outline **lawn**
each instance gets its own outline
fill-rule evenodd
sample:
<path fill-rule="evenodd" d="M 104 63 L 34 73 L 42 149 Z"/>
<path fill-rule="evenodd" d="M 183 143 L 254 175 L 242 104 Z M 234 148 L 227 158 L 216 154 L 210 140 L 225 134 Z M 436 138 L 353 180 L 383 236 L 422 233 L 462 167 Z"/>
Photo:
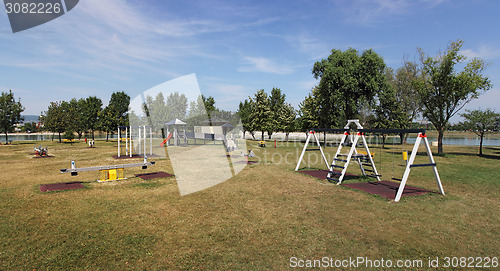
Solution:
<path fill-rule="evenodd" d="M 247 270 L 286 269 L 292 265 L 291 258 L 317 260 L 327 257 L 340 260 L 359 257 L 375 260 L 423 260 L 423 266 L 417 269 L 428 269 L 428 260 L 439 257 L 441 270 L 450 270 L 443 266 L 445 257 L 500 257 L 500 189 L 498 173 L 500 169 L 500 147 L 484 147 L 485 156 L 477 157 L 477 147 L 444 146 L 445 155 L 435 157 L 446 195 L 432 194 L 403 198 L 398 204 L 390 200 L 313 178 L 293 171 L 303 144 L 279 142 L 276 150 L 269 141 L 268 148 L 257 148 L 257 141 L 247 141 L 247 147 L 255 152 L 257 164 L 249 165 L 237 175 L 222 183 L 202 191 L 181 197 L 174 177 L 144 180 L 132 176 L 138 173 L 161 171 L 173 173 L 169 158 L 155 158 L 156 165 L 145 170 L 138 168 L 125 169 L 126 180 L 97 184 L 98 172 L 86 172 L 74 177 L 59 173 L 59 169 L 69 167 L 71 159 L 77 161 L 78 167 L 137 162 L 141 159 L 115 160 L 110 156 L 116 154 L 116 142 L 97 141 L 95 149 L 88 149 L 84 143 L 66 144 L 47 141 L 51 158 L 33 158 L 33 143 L 0 146 L 0 270 L 56 269 L 61 270 L 84 269 L 122 270 L 133 269 L 162 270 L 191 269 L 222 270 L 243 269 Z M 403 171 L 401 151 L 412 147 L 386 145 L 385 149 L 373 145 L 374 160 L 384 180 L 399 178 Z M 437 191 L 431 168 L 412 169 L 408 184 Z M 38 185 L 70 181 L 84 181 L 85 189 L 41 193 Z M 311 168 L 322 168 L 321 160 L 306 156 Z M 427 162 L 423 146 L 417 158 Z M 349 171 L 358 175 L 360 169 L 352 166 Z M 327 146 L 326 151 L 331 155 L 335 149 Z"/>

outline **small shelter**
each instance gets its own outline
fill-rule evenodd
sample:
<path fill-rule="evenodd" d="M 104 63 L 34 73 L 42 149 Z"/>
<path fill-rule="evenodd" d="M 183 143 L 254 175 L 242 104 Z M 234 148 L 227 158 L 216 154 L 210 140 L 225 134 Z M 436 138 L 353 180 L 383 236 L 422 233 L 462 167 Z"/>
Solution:
<path fill-rule="evenodd" d="M 174 145 L 176 146 L 180 145 L 181 141 L 179 140 L 183 139 L 184 140 L 184 144 L 187 144 L 186 131 L 186 126 L 187 124 L 183 121 L 177 118 L 174 119 L 166 123 L 165 124 L 167 132 L 167 138 L 172 138 L 174 141 Z M 169 140 L 167 140 L 167 147 L 169 144 Z M 169 134 L 172 133 L 172 135 Z"/>

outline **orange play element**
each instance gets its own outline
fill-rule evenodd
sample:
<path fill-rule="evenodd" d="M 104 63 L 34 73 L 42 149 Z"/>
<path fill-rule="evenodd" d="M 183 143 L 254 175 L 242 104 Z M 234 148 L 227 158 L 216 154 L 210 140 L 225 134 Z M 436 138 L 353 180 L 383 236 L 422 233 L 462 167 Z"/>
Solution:
<path fill-rule="evenodd" d="M 163 147 L 166 142 L 172 137 L 173 133 L 170 133 L 168 137 L 159 145 L 162 147 Z"/>

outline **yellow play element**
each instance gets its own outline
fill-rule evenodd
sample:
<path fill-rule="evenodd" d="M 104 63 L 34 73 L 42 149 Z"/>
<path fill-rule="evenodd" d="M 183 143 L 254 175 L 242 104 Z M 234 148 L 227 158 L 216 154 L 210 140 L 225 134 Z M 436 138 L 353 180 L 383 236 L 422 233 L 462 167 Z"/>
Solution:
<path fill-rule="evenodd" d="M 122 180 L 124 179 L 123 174 L 123 168 L 117 168 L 115 169 L 110 169 L 100 170 L 99 173 L 100 177 L 98 181 L 99 182 L 113 181 L 118 180 Z"/>
<path fill-rule="evenodd" d="M 367 152 L 365 151 L 358 151 L 358 154 L 367 155 Z M 371 157 L 373 158 L 374 157 L 374 153 L 371 153 Z"/>
<path fill-rule="evenodd" d="M 408 152 L 407 151 L 403 151 L 402 153 L 403 157 L 403 160 L 406 161 L 408 160 Z"/>

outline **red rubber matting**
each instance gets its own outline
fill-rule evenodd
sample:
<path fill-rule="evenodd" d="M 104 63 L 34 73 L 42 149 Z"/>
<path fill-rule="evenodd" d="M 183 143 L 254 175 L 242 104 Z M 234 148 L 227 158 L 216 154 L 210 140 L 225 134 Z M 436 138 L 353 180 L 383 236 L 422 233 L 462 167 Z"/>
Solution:
<path fill-rule="evenodd" d="M 55 191 L 68 190 L 84 188 L 83 184 L 80 182 L 69 182 L 67 183 L 57 183 L 41 185 L 40 184 L 39 188 L 41 192 Z"/>
<path fill-rule="evenodd" d="M 394 199 L 396 195 L 397 191 L 399 187 L 399 183 L 388 181 L 378 181 L 374 182 L 352 183 L 342 184 L 345 186 L 372 194 L 378 195 L 385 198 L 390 199 Z M 437 193 L 432 191 L 424 189 L 406 185 L 405 186 L 402 196 L 413 196 L 420 195 L 428 193 Z"/>
<path fill-rule="evenodd" d="M 299 170 L 299 172 L 304 174 L 309 175 L 316 178 L 326 180 L 326 177 L 328 173 L 328 170 Z M 348 179 L 353 177 L 357 177 L 356 175 L 348 173 L 345 174 L 345 179 Z M 335 170 L 333 171 L 340 173 L 339 171 Z"/>
<path fill-rule="evenodd" d="M 399 183 L 388 181 L 376 181 L 374 182 L 348 183 L 342 183 L 342 185 L 365 192 L 383 197 L 389 199 L 394 199 L 396 195 L 397 191 L 399 187 Z M 436 193 L 436 192 L 428 190 L 407 185 L 406 184 L 403 192 L 402 197 L 407 196 L 413 196 L 420 195 L 428 193 Z M 301 173 L 306 174 L 319 179 L 325 180 L 328 172 L 327 170 L 302 170 Z M 344 180 L 350 179 L 357 178 L 357 176 L 352 174 L 346 173 L 346 176 Z"/>
<path fill-rule="evenodd" d="M 135 176 L 145 180 L 150 179 L 165 177 L 170 177 L 174 176 L 174 175 L 164 172 L 152 172 L 154 173 L 136 174 L 135 175 Z"/>

